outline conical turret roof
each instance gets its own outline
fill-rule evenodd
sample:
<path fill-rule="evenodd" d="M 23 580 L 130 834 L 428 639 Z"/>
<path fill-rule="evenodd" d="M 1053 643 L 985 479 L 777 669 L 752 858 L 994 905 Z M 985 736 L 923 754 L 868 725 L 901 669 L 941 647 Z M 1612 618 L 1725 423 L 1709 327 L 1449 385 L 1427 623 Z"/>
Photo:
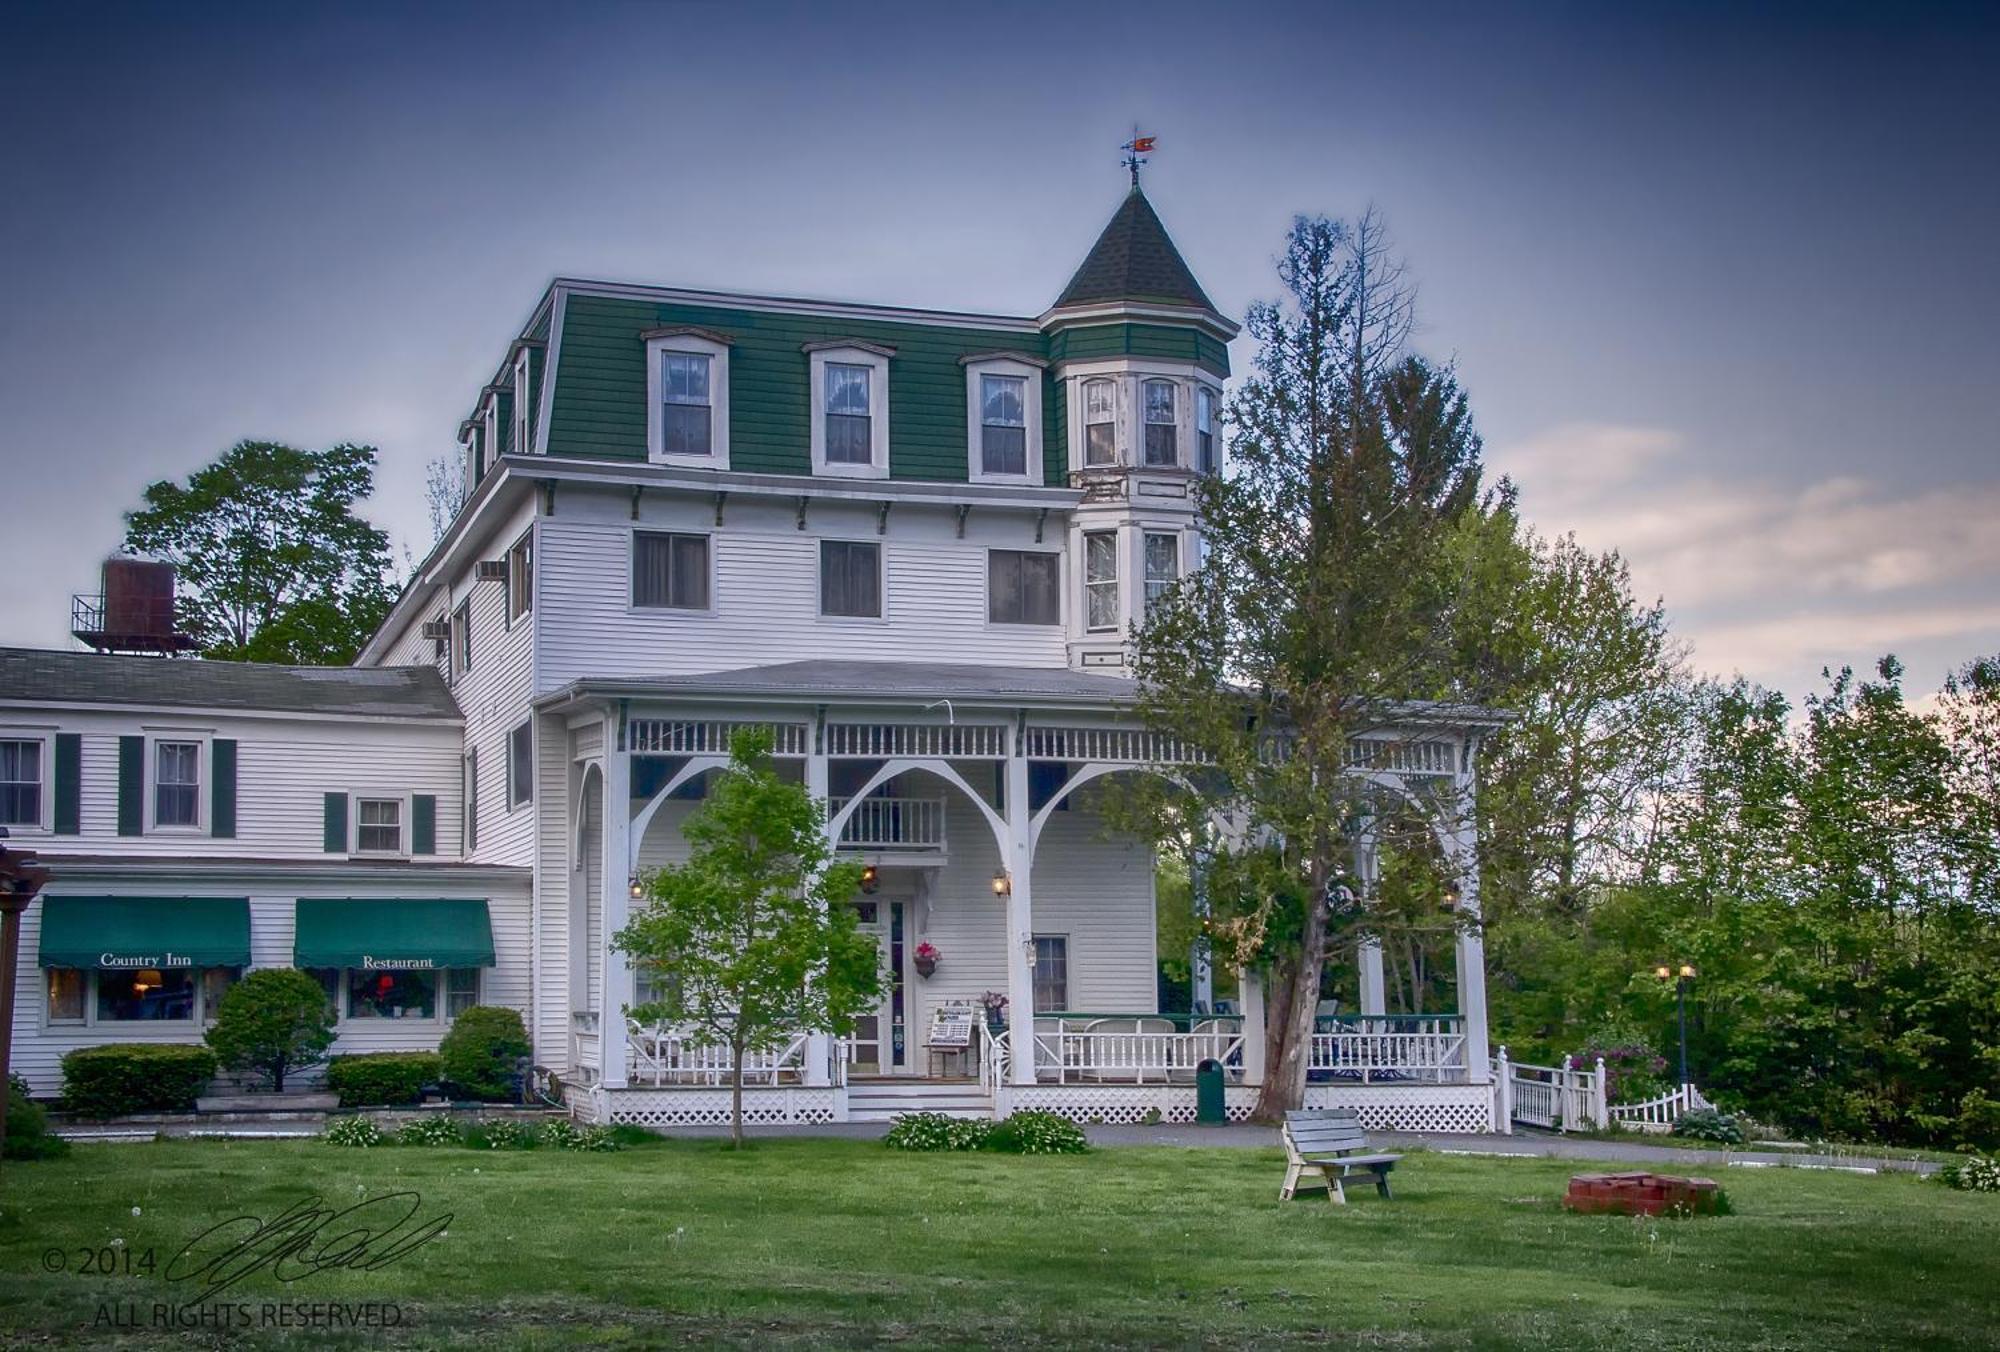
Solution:
<path fill-rule="evenodd" d="M 1135 184 L 1062 292 L 1054 308 L 1120 301 L 1198 308 L 1217 313 L 1141 189 Z"/>

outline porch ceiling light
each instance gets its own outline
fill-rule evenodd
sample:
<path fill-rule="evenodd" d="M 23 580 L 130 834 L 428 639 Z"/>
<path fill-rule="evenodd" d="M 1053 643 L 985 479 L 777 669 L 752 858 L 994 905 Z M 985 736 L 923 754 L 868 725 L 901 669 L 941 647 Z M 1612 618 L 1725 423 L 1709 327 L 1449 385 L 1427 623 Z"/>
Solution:
<path fill-rule="evenodd" d="M 1011 895 L 1011 880 L 1006 870 L 1002 867 L 996 869 L 991 882 L 992 889 L 995 896 L 1004 898 Z"/>
<path fill-rule="evenodd" d="M 877 892 L 879 885 L 879 868 L 872 862 L 864 865 L 860 877 L 860 890 L 865 894 L 871 895 Z"/>
<path fill-rule="evenodd" d="M 629 895 L 632 900 L 641 900 L 644 895 L 644 889 L 642 881 L 638 875 L 634 874 L 629 877 L 628 884 Z"/>

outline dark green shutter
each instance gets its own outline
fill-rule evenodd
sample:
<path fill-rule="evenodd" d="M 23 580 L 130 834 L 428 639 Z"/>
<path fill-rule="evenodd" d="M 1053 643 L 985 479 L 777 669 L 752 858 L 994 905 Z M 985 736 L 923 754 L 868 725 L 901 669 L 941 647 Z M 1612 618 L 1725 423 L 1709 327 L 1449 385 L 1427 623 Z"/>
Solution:
<path fill-rule="evenodd" d="M 121 736 L 119 740 L 118 771 L 117 830 L 120 836 L 137 836 L 143 833 L 143 811 L 145 740 L 143 736 Z"/>
<path fill-rule="evenodd" d="M 419 794 L 413 796 L 412 817 L 412 853 L 419 855 L 436 854 L 436 796 Z"/>
<path fill-rule="evenodd" d="M 478 848 L 478 755 L 476 747 L 469 750 L 467 757 L 464 812 L 464 833 L 466 853 L 470 854 Z"/>
<path fill-rule="evenodd" d="M 55 797 L 53 829 L 56 834 L 71 835 L 80 834 L 80 734 L 59 733 L 55 740 L 54 790 Z"/>
<path fill-rule="evenodd" d="M 211 744 L 212 798 L 211 805 L 211 836 L 219 838 L 234 838 L 237 830 L 237 742 L 232 739 L 216 739 Z"/>
<path fill-rule="evenodd" d="M 324 794 L 324 818 L 323 841 L 324 851 L 331 854 L 344 854 L 348 852 L 348 798 L 346 793 L 329 793 Z"/>

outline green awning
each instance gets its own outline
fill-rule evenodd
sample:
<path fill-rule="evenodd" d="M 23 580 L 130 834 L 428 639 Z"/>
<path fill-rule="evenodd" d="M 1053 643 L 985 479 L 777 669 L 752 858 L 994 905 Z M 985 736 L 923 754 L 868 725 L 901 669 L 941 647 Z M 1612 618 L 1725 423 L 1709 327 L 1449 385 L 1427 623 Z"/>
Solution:
<path fill-rule="evenodd" d="M 387 971 L 494 966 L 496 961 L 487 900 L 299 898 L 297 902 L 294 962 L 299 968 L 349 968 Z"/>
<path fill-rule="evenodd" d="M 144 969 L 246 966 L 250 959 L 250 918 L 247 898 L 104 896 L 45 896 L 39 940 L 39 962 L 42 967 Z"/>

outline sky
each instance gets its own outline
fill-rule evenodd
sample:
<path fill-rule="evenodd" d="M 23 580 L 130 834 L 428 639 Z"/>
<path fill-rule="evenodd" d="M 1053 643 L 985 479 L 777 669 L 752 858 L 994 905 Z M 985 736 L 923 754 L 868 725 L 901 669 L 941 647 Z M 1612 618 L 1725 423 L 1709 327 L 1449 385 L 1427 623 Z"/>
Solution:
<path fill-rule="evenodd" d="M 1458 365 L 1496 473 L 1512 475 L 1535 528 L 1624 552 L 1640 595 L 1663 598 L 1697 668 L 1805 693 L 1823 668 L 1899 654 L 1920 694 L 1969 657 L 2000 649 L 2000 439 L 1989 407 L 2000 364 L 2000 9 L 1941 6 L 984 5 L 597 4 L 522 6 L 0 5 L 0 497 L 7 519 L 0 644 L 66 646 L 67 595 L 89 590 L 147 481 L 185 475 L 241 438 L 374 444 L 383 454 L 369 514 L 416 557 L 429 546 L 422 482 L 550 278 L 563 275 L 1022 314 L 1046 309 L 1125 191 L 1117 148 L 1136 124 L 1159 138 L 1146 189 L 1208 292 L 1231 315 L 1277 291 L 1271 263 L 1294 214 L 1382 211 L 1420 289 L 1417 349 Z"/>

